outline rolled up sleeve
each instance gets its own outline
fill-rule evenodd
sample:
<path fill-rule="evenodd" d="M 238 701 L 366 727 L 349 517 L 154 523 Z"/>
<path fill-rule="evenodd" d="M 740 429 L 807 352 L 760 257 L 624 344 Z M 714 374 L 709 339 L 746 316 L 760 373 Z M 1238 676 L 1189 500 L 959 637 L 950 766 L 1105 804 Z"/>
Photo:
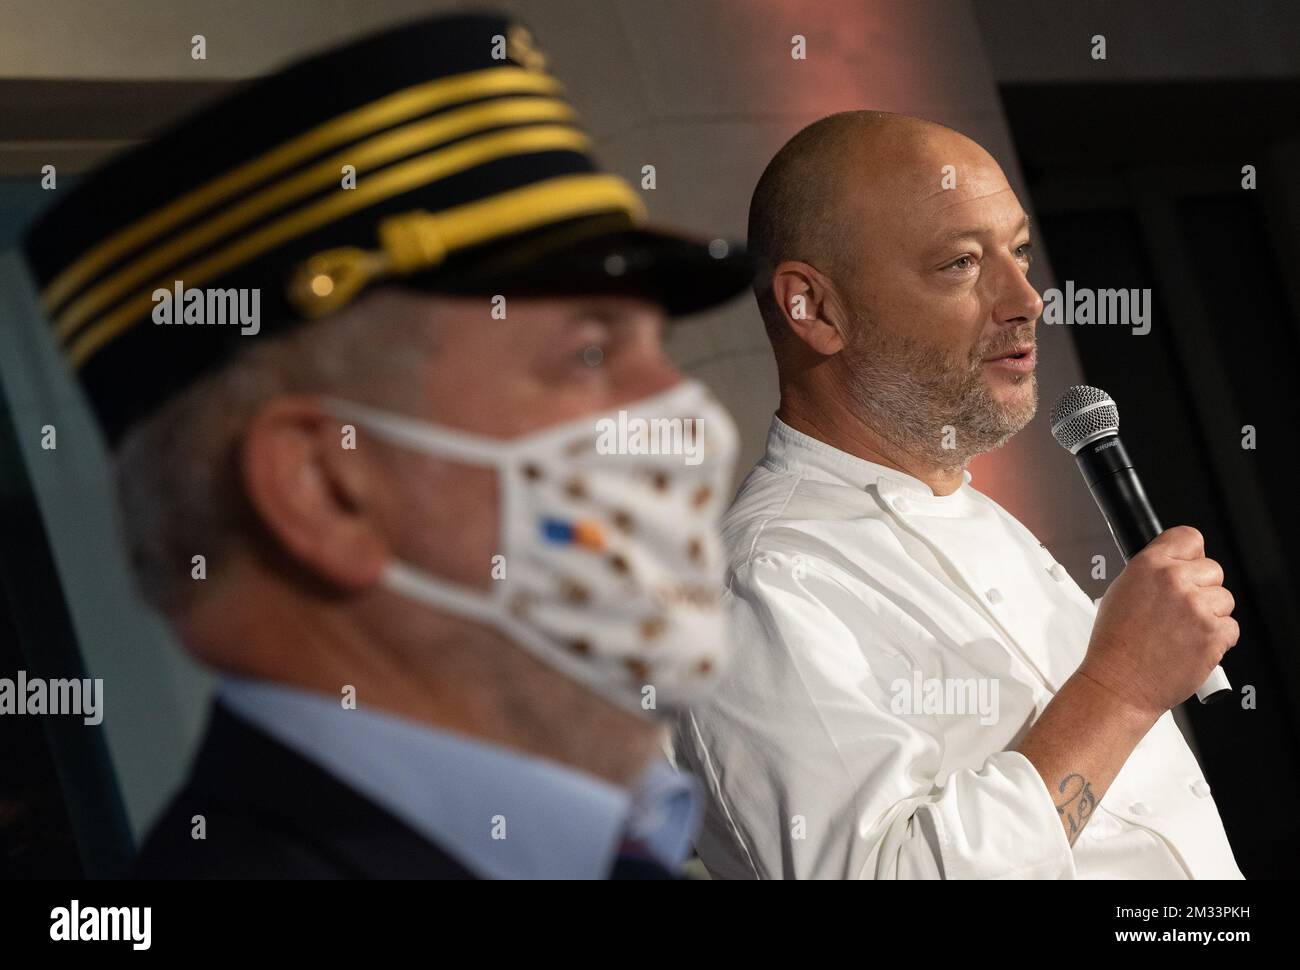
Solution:
<path fill-rule="evenodd" d="M 1048 790 L 1030 762 L 1020 753 L 992 746 L 980 763 L 945 769 L 943 728 L 936 716 L 896 712 L 891 686 L 920 670 L 927 677 L 941 670 L 933 645 L 919 645 L 898 605 L 861 587 L 843 584 L 831 565 L 799 555 L 772 552 L 758 555 L 734 574 L 727 594 L 738 648 L 732 668 L 713 701 L 683 717 L 678 734 L 678 750 L 709 790 L 714 806 L 700 849 L 707 866 L 715 856 L 727 874 L 767 878 L 1073 878 L 1073 856 Z M 978 749 L 979 738 L 967 738 L 966 750 Z"/>

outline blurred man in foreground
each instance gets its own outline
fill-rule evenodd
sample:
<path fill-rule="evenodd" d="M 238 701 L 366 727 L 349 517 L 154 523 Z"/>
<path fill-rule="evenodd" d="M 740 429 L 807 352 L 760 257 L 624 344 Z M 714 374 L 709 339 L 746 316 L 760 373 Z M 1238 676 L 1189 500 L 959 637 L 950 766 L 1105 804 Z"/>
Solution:
<path fill-rule="evenodd" d="M 688 785 L 654 763 L 663 730 L 656 718 L 709 688 L 726 656 L 716 519 L 735 449 L 730 419 L 698 384 L 684 380 L 663 355 L 664 320 L 717 305 L 750 283 L 744 254 L 644 228 L 637 194 L 592 164 L 589 143 L 527 30 L 496 16 L 454 16 L 411 24 L 305 61 L 251 86 L 89 177 L 29 234 L 28 251 L 56 334 L 114 448 L 126 529 L 144 593 L 170 617 L 188 649 L 223 676 L 194 771 L 143 846 L 138 872 L 145 877 L 668 877 L 687 852 L 697 815 Z"/>

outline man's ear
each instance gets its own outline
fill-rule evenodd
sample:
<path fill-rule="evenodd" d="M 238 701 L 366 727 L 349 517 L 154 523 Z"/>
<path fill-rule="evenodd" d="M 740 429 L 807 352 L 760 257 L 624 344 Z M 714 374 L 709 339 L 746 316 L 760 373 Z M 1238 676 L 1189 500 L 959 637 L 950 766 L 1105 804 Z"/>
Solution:
<path fill-rule="evenodd" d="M 843 314 L 838 312 L 839 302 L 832 282 L 812 265 L 798 261 L 782 261 L 773 270 L 773 297 L 781 309 L 788 326 L 796 337 L 818 354 L 829 356 L 842 350 L 846 342 L 842 328 L 844 321 Z"/>
<path fill-rule="evenodd" d="M 343 423 L 327 413 L 315 398 L 285 397 L 272 400 L 261 408 L 248 424 L 239 455 L 240 475 L 250 504 L 270 541 L 303 570 L 335 588 L 357 591 L 376 585 L 391 551 L 381 532 L 375 506 L 379 499 L 377 469 L 355 449 L 344 448 Z"/>

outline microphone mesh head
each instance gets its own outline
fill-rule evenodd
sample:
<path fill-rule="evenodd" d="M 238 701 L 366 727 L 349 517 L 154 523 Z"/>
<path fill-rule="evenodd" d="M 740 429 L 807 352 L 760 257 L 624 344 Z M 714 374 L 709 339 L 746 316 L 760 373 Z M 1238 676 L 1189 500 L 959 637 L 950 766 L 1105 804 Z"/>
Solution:
<path fill-rule="evenodd" d="M 1085 385 L 1077 385 L 1068 389 L 1058 400 L 1050 414 L 1051 432 L 1060 445 L 1074 454 L 1085 442 L 1101 435 L 1117 433 L 1119 424 L 1118 411 L 1114 402 L 1105 391 Z"/>

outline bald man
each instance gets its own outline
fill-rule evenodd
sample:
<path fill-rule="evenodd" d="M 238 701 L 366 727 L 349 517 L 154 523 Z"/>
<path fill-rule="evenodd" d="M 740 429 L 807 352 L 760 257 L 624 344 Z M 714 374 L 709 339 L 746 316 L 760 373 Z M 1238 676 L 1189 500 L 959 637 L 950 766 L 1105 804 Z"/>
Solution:
<path fill-rule="evenodd" d="M 678 757 L 705 782 L 711 802 L 698 850 L 713 876 L 737 878 L 1241 878 L 1208 787 L 1169 710 L 1191 695 L 1238 638 L 1232 598 L 1194 528 L 1171 528 L 1131 561 L 1111 585 L 1099 610 L 1027 529 L 969 483 L 968 461 L 1003 444 L 1029 422 L 1037 409 L 1035 324 L 1044 304 L 1027 279 L 1031 248 L 1029 221 L 996 161 L 979 145 L 949 128 L 900 115 L 856 111 L 826 118 L 799 132 L 773 159 L 753 192 L 749 243 L 763 264 L 755 292 L 776 355 L 781 396 L 764 458 L 744 482 L 724 524 L 738 656 L 719 694 L 679 722 Z"/>

